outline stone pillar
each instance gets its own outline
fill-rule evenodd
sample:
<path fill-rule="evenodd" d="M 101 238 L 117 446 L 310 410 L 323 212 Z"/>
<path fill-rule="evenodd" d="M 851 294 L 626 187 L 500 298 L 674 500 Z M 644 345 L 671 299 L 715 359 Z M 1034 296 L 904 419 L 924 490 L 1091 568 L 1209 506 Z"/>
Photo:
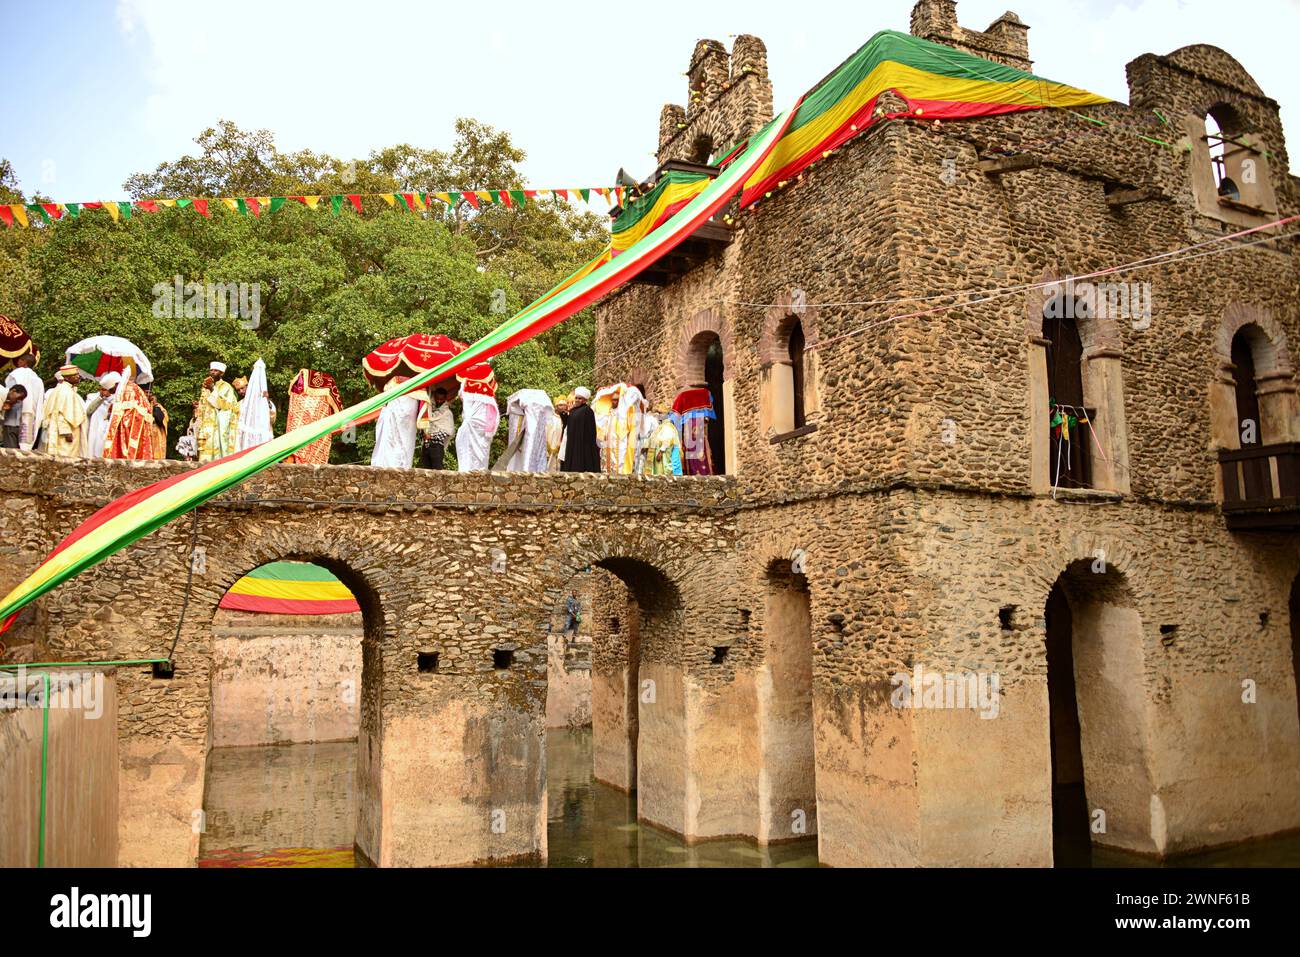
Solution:
<path fill-rule="evenodd" d="M 1034 493 L 1045 493 L 1051 490 L 1049 421 L 1050 416 L 1046 351 L 1049 341 L 1039 335 L 1029 337 L 1028 407 L 1029 411 L 1030 486 Z"/>

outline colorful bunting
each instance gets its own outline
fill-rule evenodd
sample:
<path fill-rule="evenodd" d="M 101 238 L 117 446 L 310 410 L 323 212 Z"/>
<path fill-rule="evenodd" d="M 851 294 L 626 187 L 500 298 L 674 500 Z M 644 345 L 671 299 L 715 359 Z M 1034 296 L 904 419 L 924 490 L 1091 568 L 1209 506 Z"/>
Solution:
<path fill-rule="evenodd" d="M 451 209 L 463 201 L 476 210 L 484 203 L 497 204 L 510 208 L 526 206 L 528 201 L 548 198 L 589 201 L 593 192 L 615 205 L 622 204 L 625 193 L 623 187 L 595 187 L 588 188 L 526 189 L 388 193 L 378 194 L 344 194 L 329 196 L 331 213 L 337 215 L 346 200 L 359 214 L 363 208 L 362 199 L 381 199 L 390 207 L 415 212 L 427 212 L 431 196 Z M 76 220 L 86 210 L 105 210 L 116 223 L 121 218 L 130 219 L 133 211 L 156 213 L 162 208 L 192 209 L 205 218 L 211 218 L 210 198 L 185 197 L 130 201 L 103 201 L 68 203 L 43 202 L 0 206 L 0 220 L 6 227 L 29 226 L 33 215 L 47 224 L 65 217 Z M 259 219 L 263 213 L 274 214 L 292 200 L 314 210 L 324 197 L 320 195 L 293 195 L 289 196 L 221 197 L 214 198 L 233 212 Z"/>

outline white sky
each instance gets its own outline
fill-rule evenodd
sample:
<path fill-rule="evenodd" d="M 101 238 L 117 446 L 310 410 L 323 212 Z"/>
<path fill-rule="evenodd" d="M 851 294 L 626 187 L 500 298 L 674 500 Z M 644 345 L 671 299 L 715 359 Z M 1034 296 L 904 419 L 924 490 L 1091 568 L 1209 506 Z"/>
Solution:
<path fill-rule="evenodd" d="M 735 33 L 755 33 L 767 43 L 778 111 L 856 49 L 876 30 L 907 30 L 912 0 L 722 4 L 662 0 L 647 5 L 558 0 L 548 5 L 503 0 L 453 7 L 403 0 L 119 0 L 115 7 L 89 0 L 73 6 L 1 0 L 13 48 L 26 46 L 29 57 L 0 63 L 0 87 L 18 94 L 5 105 L 11 121 L 0 128 L 0 155 L 10 157 L 26 190 L 38 189 L 60 202 L 120 198 L 126 176 L 193 150 L 192 139 L 201 129 L 227 117 L 245 128 L 271 128 L 281 149 L 312 148 L 350 158 L 403 140 L 425 148 L 449 146 L 456 116 L 469 115 L 510 132 L 527 154 L 526 184 L 543 188 L 609 184 L 620 165 L 638 177 L 652 171 L 660 108 L 666 102 L 684 103 L 687 82 L 682 74 L 696 39 L 714 37 L 729 45 Z M 1126 101 L 1125 63 L 1144 52 L 1165 53 L 1197 41 L 1223 46 L 1283 106 L 1283 121 L 1300 117 L 1300 71 L 1293 65 L 1300 36 L 1300 2 L 1253 0 L 1013 0 L 1013 8 L 1028 26 L 1036 73 Z M 961 24 L 982 30 L 1006 9 L 1009 0 L 963 0 L 957 5 Z M 48 32 L 57 21 L 57 36 L 48 42 L 15 43 L 26 31 Z"/>

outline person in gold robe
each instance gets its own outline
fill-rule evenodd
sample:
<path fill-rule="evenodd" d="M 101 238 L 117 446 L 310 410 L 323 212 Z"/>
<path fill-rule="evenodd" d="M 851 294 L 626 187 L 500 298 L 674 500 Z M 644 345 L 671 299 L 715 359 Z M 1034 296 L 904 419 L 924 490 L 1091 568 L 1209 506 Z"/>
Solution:
<path fill-rule="evenodd" d="M 129 379 L 122 384 L 113 406 L 104 443 L 104 459 L 144 460 L 157 458 L 154 446 L 158 436 L 150 395 L 135 382 Z"/>
<path fill-rule="evenodd" d="M 204 382 L 197 412 L 198 417 L 197 428 L 198 462 L 203 463 L 220 458 L 236 451 L 236 435 L 239 406 L 239 399 L 232 385 L 223 379 L 227 368 L 224 363 L 214 361 L 210 365 L 210 372 Z"/>
<path fill-rule="evenodd" d="M 46 394 L 43 406 L 42 424 L 47 438 L 46 450 L 54 457 L 66 459 L 79 459 L 85 456 L 84 445 L 86 417 L 86 403 L 76 389 L 81 377 L 81 371 L 76 365 L 65 365 L 59 370 L 62 380 L 55 388 Z"/>

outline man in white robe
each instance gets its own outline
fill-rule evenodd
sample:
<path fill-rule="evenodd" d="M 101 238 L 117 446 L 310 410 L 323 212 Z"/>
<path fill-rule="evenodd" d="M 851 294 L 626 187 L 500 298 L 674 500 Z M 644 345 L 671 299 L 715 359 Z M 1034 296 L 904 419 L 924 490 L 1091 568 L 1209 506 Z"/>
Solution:
<path fill-rule="evenodd" d="M 15 403 L 6 417 L 4 425 L 19 426 L 19 449 L 32 451 L 40 425 L 40 418 L 45 390 L 43 382 L 33 369 L 34 357 L 30 352 L 17 357 L 15 361 L 15 367 L 8 375 L 5 382 L 6 389 L 22 384 L 26 391 L 26 397 L 21 404 Z"/>
<path fill-rule="evenodd" d="M 417 423 L 422 402 L 421 393 L 417 391 L 389 401 L 381 410 L 376 425 L 374 450 L 372 454 L 371 465 L 377 467 L 412 469 L 417 435 Z M 399 376 L 390 380 L 384 388 L 385 392 L 398 390 L 408 381 L 408 377 Z"/>
<path fill-rule="evenodd" d="M 87 457 L 94 459 L 103 458 L 105 443 L 117 390 L 122 378 L 120 373 L 108 372 L 99 380 L 100 388 L 98 395 L 91 398 L 86 407 L 88 419 L 87 434 Z"/>
<path fill-rule="evenodd" d="M 42 424 L 46 437 L 45 449 L 53 456 L 66 459 L 77 459 L 85 456 L 86 412 L 86 403 L 77 391 L 81 370 L 73 365 L 66 365 L 59 370 L 58 384 L 46 394 L 43 404 Z"/>
<path fill-rule="evenodd" d="M 556 418 L 549 395 L 545 391 L 536 389 L 525 389 L 512 394 L 507 401 L 508 431 L 508 444 L 518 444 L 514 453 L 506 463 L 506 471 L 540 473 L 548 471 L 547 425 L 552 418 Z"/>
<path fill-rule="evenodd" d="M 462 403 L 462 422 L 456 437 L 456 445 L 458 472 L 488 470 L 491 444 L 500 422 L 500 413 L 494 397 L 467 391 L 463 383 L 460 392 Z"/>

